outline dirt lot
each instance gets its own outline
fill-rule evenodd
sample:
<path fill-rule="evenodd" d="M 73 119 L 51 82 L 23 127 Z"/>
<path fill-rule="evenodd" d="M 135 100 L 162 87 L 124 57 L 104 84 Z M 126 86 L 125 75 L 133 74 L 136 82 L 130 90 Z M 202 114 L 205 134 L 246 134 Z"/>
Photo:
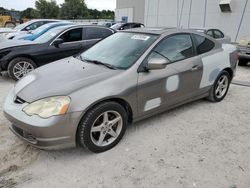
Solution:
<path fill-rule="evenodd" d="M 26 188 L 33 187 L 105 187 L 109 188 L 128 187 L 144 187 L 193 188 L 197 187 L 204 188 L 219 188 L 237 185 L 238 188 L 250 188 L 250 118 L 249 114 L 250 104 L 250 87 L 231 85 L 228 95 L 222 103 L 211 103 L 205 100 L 194 102 L 130 126 L 123 140 L 113 149 L 107 152 L 99 154 L 93 154 L 83 149 L 77 148 L 59 151 L 44 151 L 36 149 L 21 141 L 8 130 L 9 122 L 2 116 L 2 108 L 5 96 L 14 83 L 8 79 L 0 77 L 0 187 L 22 187 Z M 236 80 L 250 81 L 250 67 L 238 68 Z"/>

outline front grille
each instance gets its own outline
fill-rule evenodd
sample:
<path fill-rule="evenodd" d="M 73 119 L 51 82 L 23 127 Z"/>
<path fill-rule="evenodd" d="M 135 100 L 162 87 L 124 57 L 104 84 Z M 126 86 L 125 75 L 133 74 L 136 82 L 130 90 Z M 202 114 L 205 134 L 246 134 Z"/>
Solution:
<path fill-rule="evenodd" d="M 26 101 L 17 96 L 16 97 L 14 100 L 15 103 L 20 104 L 24 104 Z"/>
<path fill-rule="evenodd" d="M 25 138 L 32 143 L 35 144 L 37 143 L 36 138 L 30 133 L 24 132 L 24 138 Z"/>
<path fill-rule="evenodd" d="M 12 126 L 13 130 L 18 134 L 23 137 L 23 130 L 13 125 Z"/>
<path fill-rule="evenodd" d="M 28 141 L 33 144 L 37 144 L 37 141 L 35 137 L 30 133 L 26 132 L 23 130 L 19 128 L 14 125 L 12 125 L 12 129 L 19 135 Z"/>

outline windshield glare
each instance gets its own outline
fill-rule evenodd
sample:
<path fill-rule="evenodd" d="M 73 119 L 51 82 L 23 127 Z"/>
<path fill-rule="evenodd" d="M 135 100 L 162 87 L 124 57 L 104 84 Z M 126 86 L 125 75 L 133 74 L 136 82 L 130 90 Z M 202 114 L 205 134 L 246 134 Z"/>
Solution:
<path fill-rule="evenodd" d="M 158 37 L 154 35 L 135 33 L 127 33 L 123 32 L 125 33 L 117 33 L 109 37 L 98 43 L 94 46 L 82 54 L 81 55 L 82 59 L 99 61 L 113 66 L 119 69 L 127 69 L 135 63 L 138 59 L 145 51 L 157 38 Z"/>
<path fill-rule="evenodd" d="M 33 41 L 35 41 L 41 43 L 45 43 L 49 41 L 61 32 L 62 28 L 58 27 L 53 29 L 52 29 L 42 35 Z"/>
<path fill-rule="evenodd" d="M 31 32 L 34 34 L 38 34 L 46 29 L 50 27 L 51 26 L 46 24 L 42 26 L 41 26 L 33 31 Z"/>

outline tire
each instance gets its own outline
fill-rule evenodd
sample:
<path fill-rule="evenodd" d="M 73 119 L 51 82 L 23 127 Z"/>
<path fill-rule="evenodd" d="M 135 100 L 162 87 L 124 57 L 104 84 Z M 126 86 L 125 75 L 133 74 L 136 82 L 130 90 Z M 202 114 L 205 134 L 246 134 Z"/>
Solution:
<path fill-rule="evenodd" d="M 248 60 L 239 60 L 239 61 L 238 65 L 241 66 L 246 66 L 248 64 Z"/>
<path fill-rule="evenodd" d="M 219 102 L 223 100 L 227 94 L 231 81 L 231 78 L 228 72 L 226 71 L 222 71 L 220 75 L 217 78 L 214 84 L 210 90 L 209 95 L 207 98 L 209 101 L 214 102 Z M 220 85 L 218 84 L 222 82 L 222 79 L 226 79 L 225 80 L 223 88 L 222 85 L 218 86 Z M 221 94 L 221 95 L 219 94 L 220 92 Z"/>
<path fill-rule="evenodd" d="M 98 153 L 106 151 L 112 148 L 119 143 L 125 133 L 127 127 L 128 121 L 128 115 L 125 109 L 119 104 L 115 102 L 106 102 L 99 104 L 88 111 L 82 119 L 79 124 L 77 132 L 76 137 L 77 144 L 88 149 L 89 150 L 95 153 Z M 116 120 L 113 124 L 112 120 Z"/>
<path fill-rule="evenodd" d="M 9 75 L 12 79 L 16 81 L 20 79 L 33 70 L 37 67 L 35 63 L 31 59 L 22 57 L 18 57 L 10 61 L 9 65 L 8 66 L 8 71 Z"/>

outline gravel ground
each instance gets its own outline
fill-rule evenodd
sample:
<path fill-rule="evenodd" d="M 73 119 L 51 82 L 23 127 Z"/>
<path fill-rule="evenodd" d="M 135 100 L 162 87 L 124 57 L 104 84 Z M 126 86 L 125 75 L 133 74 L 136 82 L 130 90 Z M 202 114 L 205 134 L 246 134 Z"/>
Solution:
<path fill-rule="evenodd" d="M 197 187 L 204 188 L 227 188 L 236 184 L 238 188 L 250 188 L 250 121 L 249 110 L 250 102 L 249 98 L 250 87 L 231 85 L 228 95 L 222 103 L 211 103 L 205 100 L 197 101 L 135 124 L 129 127 L 123 140 L 112 150 L 99 154 L 93 154 L 80 148 L 58 151 L 45 151 L 36 149 L 21 141 L 8 130 L 9 122 L 0 114 L 0 187 L 21 187 L 25 188 L 42 187 L 105 187 L 109 188 L 128 187 L 146 187 L 193 188 Z M 0 112 L 2 110 L 4 99 L 9 89 L 13 86 L 13 82 L 6 78 L 0 78 Z M 250 81 L 250 67 L 238 67 L 236 80 Z"/>

